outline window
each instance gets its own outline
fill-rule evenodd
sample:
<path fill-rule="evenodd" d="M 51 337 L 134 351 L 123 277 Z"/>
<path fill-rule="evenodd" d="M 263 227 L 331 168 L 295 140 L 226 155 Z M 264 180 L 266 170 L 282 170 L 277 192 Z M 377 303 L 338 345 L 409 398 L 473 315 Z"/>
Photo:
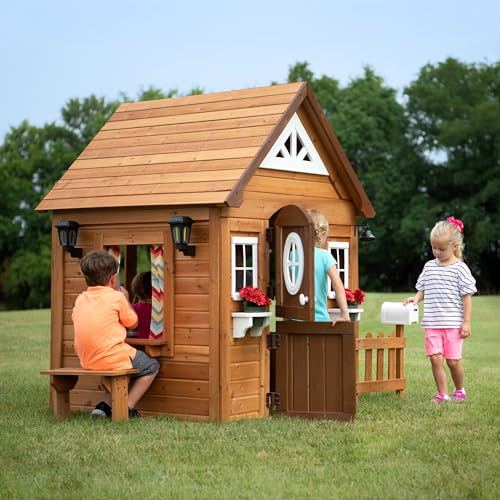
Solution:
<path fill-rule="evenodd" d="M 328 172 L 321 158 L 298 115 L 295 113 L 290 120 L 272 147 L 260 166 L 263 168 L 308 173 L 328 176 Z"/>
<path fill-rule="evenodd" d="M 337 270 L 344 286 L 344 288 L 348 288 L 349 278 L 349 242 L 328 242 L 328 248 L 332 255 L 335 259 L 337 263 Z M 333 291 L 330 279 L 328 279 L 328 297 L 334 300 L 335 296 L 335 292 Z"/>
<path fill-rule="evenodd" d="M 257 255 L 258 237 L 231 237 L 231 295 L 234 300 L 241 300 L 239 293 L 240 289 L 246 286 L 258 287 L 258 276 Z"/>
<path fill-rule="evenodd" d="M 284 245 L 283 256 L 283 270 L 284 282 L 287 290 L 290 295 L 296 295 L 300 288 L 302 283 L 304 270 L 304 254 L 302 242 L 300 236 L 294 232 L 290 232 L 287 237 Z"/>

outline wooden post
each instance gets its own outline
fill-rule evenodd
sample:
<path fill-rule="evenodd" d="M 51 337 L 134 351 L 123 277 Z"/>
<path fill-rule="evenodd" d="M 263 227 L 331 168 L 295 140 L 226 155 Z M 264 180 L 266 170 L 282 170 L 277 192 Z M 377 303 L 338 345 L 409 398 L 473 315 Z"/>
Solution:
<path fill-rule="evenodd" d="M 396 377 L 399 381 L 404 378 L 404 351 L 403 347 L 396 350 Z M 404 325 L 396 325 L 396 338 L 400 338 L 404 337 Z M 400 397 L 403 393 L 403 389 L 399 389 L 395 391 Z"/>

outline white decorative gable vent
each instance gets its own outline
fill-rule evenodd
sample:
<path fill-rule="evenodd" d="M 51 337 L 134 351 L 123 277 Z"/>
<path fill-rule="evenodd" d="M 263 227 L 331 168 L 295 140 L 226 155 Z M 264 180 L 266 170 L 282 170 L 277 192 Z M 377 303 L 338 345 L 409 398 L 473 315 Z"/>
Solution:
<path fill-rule="evenodd" d="M 310 173 L 320 175 L 329 175 L 327 170 L 297 114 L 295 113 L 277 140 L 260 166 L 264 168 L 306 173 Z"/>

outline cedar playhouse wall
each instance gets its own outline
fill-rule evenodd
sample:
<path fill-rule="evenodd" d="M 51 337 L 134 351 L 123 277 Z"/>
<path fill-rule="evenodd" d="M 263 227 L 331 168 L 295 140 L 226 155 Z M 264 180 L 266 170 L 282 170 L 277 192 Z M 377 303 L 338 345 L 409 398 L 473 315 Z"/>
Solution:
<path fill-rule="evenodd" d="M 165 414 L 194 419 L 223 420 L 268 415 L 264 397 L 269 390 L 269 353 L 266 347 L 266 336 L 233 339 L 231 312 L 241 311 L 241 303 L 231 298 L 231 236 L 249 236 L 258 237 L 258 285 L 264 290 L 269 283 L 268 245 L 264 237 L 270 218 L 284 206 L 293 204 L 322 211 L 330 221 L 329 239 L 350 242 L 349 287 L 358 286 L 358 249 L 356 215 L 374 217 L 373 209 L 308 85 L 297 83 L 236 91 L 143 102 L 123 104 L 39 205 L 37 210 L 54 210 L 53 225 L 62 220 L 75 220 L 80 224 L 77 245 L 87 252 L 109 245 L 130 245 L 163 244 L 165 261 L 164 329 L 168 342 L 161 350 L 159 375 L 138 406 L 145 415 Z M 54 228 L 52 238 L 52 312 L 51 367 L 80 366 L 73 345 L 74 334 L 71 313 L 75 298 L 86 286 L 79 267 L 79 261 L 63 253 Z M 261 163 L 285 126 L 296 112 L 330 175 L 320 175 L 262 168 Z M 190 245 L 196 245 L 196 257 L 187 257 L 173 248 L 167 221 L 173 215 L 188 215 L 194 220 Z M 71 410 L 91 410 L 100 396 L 97 379 L 79 383 L 71 393 Z"/>
<path fill-rule="evenodd" d="M 166 210 L 147 210 L 134 209 L 115 211 L 85 211 L 61 213 L 54 220 L 54 224 L 60 219 L 77 219 L 80 224 L 77 246 L 83 247 L 85 253 L 111 244 L 138 245 L 157 243 L 164 244 L 165 262 L 165 321 L 165 335 L 171 335 L 172 340 L 167 347 L 162 348 L 160 372 L 148 392 L 140 402 L 140 409 L 151 415 L 165 414 L 199 419 L 218 418 L 218 357 L 217 353 L 218 317 L 217 295 L 218 283 L 217 267 L 208 264 L 218 260 L 218 249 L 209 243 L 209 209 L 196 209 L 182 211 L 195 220 L 191 241 L 197 247 L 196 258 L 186 257 L 180 252 L 174 252 L 169 228 L 166 221 L 174 212 Z M 79 266 L 79 261 L 62 252 L 55 230 L 53 234 L 52 321 L 51 367 L 66 366 L 71 367 L 80 365 L 73 346 L 74 333 L 71 318 L 72 307 L 78 294 L 87 288 Z M 71 409 L 89 411 L 98 401 L 100 396 L 98 376 L 85 385 L 80 381 L 71 394 Z M 217 243 L 217 236 L 212 240 Z"/>

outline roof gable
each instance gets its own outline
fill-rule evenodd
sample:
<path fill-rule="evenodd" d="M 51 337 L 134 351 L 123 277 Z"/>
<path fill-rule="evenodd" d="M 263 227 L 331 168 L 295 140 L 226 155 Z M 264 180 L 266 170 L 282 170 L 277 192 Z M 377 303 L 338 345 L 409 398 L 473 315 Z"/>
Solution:
<path fill-rule="evenodd" d="M 289 137 L 299 138 L 303 148 L 290 145 L 288 153 L 299 157 L 302 164 L 309 161 L 322 175 L 321 159 L 296 114 L 301 107 L 311 114 L 313 121 L 318 119 L 323 139 L 336 157 L 342 159 L 339 163 L 343 180 L 363 214 L 369 216 L 373 209 L 309 87 L 305 82 L 242 90 L 122 104 L 37 207 L 37 211 L 50 210 L 143 206 L 220 205 L 239 206 L 246 185 L 256 169 L 278 153 Z"/>
<path fill-rule="evenodd" d="M 295 113 L 282 132 L 276 142 L 272 147 L 260 166 L 262 168 L 272 169 L 315 174 L 320 175 L 330 175 L 301 121 L 297 113 Z"/>

